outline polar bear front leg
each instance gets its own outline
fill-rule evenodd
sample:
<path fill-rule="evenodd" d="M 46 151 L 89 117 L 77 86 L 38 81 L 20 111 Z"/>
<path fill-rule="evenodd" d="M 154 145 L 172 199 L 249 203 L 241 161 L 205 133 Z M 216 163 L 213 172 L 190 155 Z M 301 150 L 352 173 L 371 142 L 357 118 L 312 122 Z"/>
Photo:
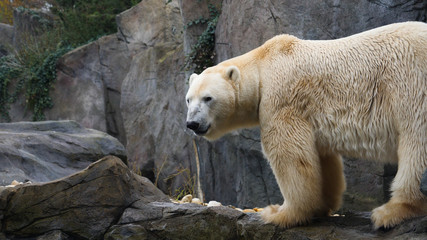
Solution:
<path fill-rule="evenodd" d="M 275 224 L 284 227 L 289 227 L 305 223 L 311 220 L 314 215 L 326 215 L 329 209 L 323 201 L 322 192 L 322 180 L 320 160 L 316 149 L 314 136 L 310 124 L 304 120 L 289 114 L 282 114 L 276 113 L 274 117 L 265 126 L 261 125 L 261 130 L 263 150 L 271 166 L 284 199 L 283 205 L 273 205 L 266 208 L 261 214 L 265 222 Z"/>
<path fill-rule="evenodd" d="M 421 177 L 427 166 L 427 154 L 426 147 L 425 132 L 420 131 L 421 135 L 413 134 L 401 134 L 399 141 L 398 154 L 399 161 L 398 166 L 398 171 L 393 182 L 391 187 L 392 193 L 391 199 L 385 204 L 373 210 L 371 218 L 375 229 L 382 227 L 387 229 L 393 227 L 405 220 L 420 216 L 427 216 L 427 197 L 422 194 L 420 190 L 420 183 Z"/>

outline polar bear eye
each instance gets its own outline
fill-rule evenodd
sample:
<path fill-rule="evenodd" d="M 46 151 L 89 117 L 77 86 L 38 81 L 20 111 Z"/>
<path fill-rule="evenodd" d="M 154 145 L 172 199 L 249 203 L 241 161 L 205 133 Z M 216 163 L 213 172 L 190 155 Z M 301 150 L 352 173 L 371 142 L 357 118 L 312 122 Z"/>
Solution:
<path fill-rule="evenodd" d="M 212 97 L 211 97 L 207 96 L 209 97 L 204 97 L 203 100 L 205 102 L 210 102 L 212 99 Z"/>

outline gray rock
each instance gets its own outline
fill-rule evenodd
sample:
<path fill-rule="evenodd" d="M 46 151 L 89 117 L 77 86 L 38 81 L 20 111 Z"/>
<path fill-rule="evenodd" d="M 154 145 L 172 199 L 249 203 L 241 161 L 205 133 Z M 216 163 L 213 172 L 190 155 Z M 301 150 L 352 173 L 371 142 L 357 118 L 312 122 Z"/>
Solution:
<path fill-rule="evenodd" d="M 343 206 L 344 210 L 365 211 L 369 211 L 385 202 L 389 200 L 389 191 L 391 180 L 393 179 L 396 172 L 392 167 L 387 167 L 383 163 L 356 159 L 344 159 L 344 172 L 346 177 L 347 189 L 344 195 L 344 202 Z M 387 169 L 391 169 L 388 175 Z"/>
<path fill-rule="evenodd" d="M 179 0 L 179 5 L 181 12 L 183 22 L 186 27 L 184 29 L 183 40 L 184 38 L 184 50 L 186 54 L 189 54 L 193 45 L 196 44 L 198 38 L 203 32 L 206 29 L 207 25 L 206 23 L 193 24 L 189 26 L 189 23 L 201 18 L 207 19 L 210 17 L 208 5 L 199 1 L 187 0 Z M 222 0 L 213 0 L 208 2 L 220 10 L 221 4 L 222 4 Z"/>
<path fill-rule="evenodd" d="M 146 0 L 118 16 L 119 28 L 130 49 L 140 48 L 139 52 L 134 57 L 127 75 L 122 85 L 121 102 L 121 108 L 127 139 L 127 149 L 130 165 L 157 184 L 161 190 L 175 196 L 175 189 L 179 189 L 187 182 L 192 182 L 196 164 L 195 161 L 192 137 L 185 133 L 185 121 L 186 109 L 184 97 L 186 91 L 185 74 L 183 70 L 184 57 L 182 42 L 182 35 L 183 25 L 179 8 L 176 1 L 166 4 L 162 1 L 152 0 Z M 156 22 L 154 25 L 147 24 Z"/>
<path fill-rule="evenodd" d="M 60 231 L 51 234 L 59 234 L 66 233 L 74 238 L 85 239 L 100 239 L 107 229 L 119 219 L 125 209 L 138 200 L 142 204 L 149 204 L 154 198 L 158 201 L 169 201 L 168 197 L 155 187 L 150 181 L 131 172 L 121 160 L 110 155 L 92 164 L 87 168 L 71 176 L 43 184 L 22 185 L 12 188 L 7 188 L 0 190 L 0 211 L 1 231 L 11 238 L 34 237 L 44 234 L 44 239 L 49 239 L 46 233 L 55 230 Z"/>
<path fill-rule="evenodd" d="M 269 224 L 264 224 L 258 213 L 244 213 L 227 206 L 209 207 L 196 204 L 177 204 L 169 202 L 169 198 L 158 189 L 146 178 L 136 175 L 119 159 L 111 155 L 92 164 L 84 170 L 65 178 L 42 184 L 31 184 L 0 188 L 0 239 L 177 239 L 374 239 L 425 239 L 427 235 L 427 217 L 409 220 L 388 231 L 373 231 L 369 213 L 347 213 L 343 216 L 316 218 L 308 225 L 286 229 Z"/>
<path fill-rule="evenodd" d="M 50 94 L 53 100 L 54 108 L 45 111 L 46 120 L 74 120 L 86 127 L 96 129 L 107 133 L 119 139 L 121 143 L 126 144 L 126 138 L 120 108 L 120 98 L 122 82 L 128 72 L 131 60 L 135 52 L 129 50 L 127 46 L 115 33 L 101 38 L 93 42 L 75 49 L 59 59 L 57 67 L 58 72 L 54 87 Z M 14 26 L 0 25 L 0 47 L 0 57 L 3 48 L 9 40 L 17 48 L 29 38 L 39 35 L 50 27 L 51 22 L 50 15 L 36 10 L 15 10 L 14 15 Z M 25 96 L 20 95 L 16 102 L 12 103 L 9 113 L 12 121 L 31 121 L 31 114 L 27 112 Z"/>
<path fill-rule="evenodd" d="M 210 143 L 200 138 L 196 140 L 199 156 L 201 169 L 200 174 L 202 188 L 207 201 L 212 200 L 216 200 L 221 202 L 225 205 L 233 205 L 242 208 L 263 207 L 269 204 L 279 204 L 283 203 L 283 199 L 271 169 L 268 162 L 264 157 L 261 148 L 259 130 L 242 130 L 228 135 L 217 141 Z"/>
<path fill-rule="evenodd" d="M 153 0 L 145 0 L 128 10 L 116 16 L 116 19 L 119 33 L 125 42 L 133 49 L 136 47 L 150 47 L 155 45 L 160 42 L 173 42 L 178 45 L 182 42 L 181 37 L 183 28 L 181 16 L 177 1 L 175 0 L 165 4 L 165 2 Z"/>
<path fill-rule="evenodd" d="M 101 76 L 105 86 L 104 90 L 106 117 L 106 123 L 107 133 L 117 138 L 122 143 L 126 146 L 126 136 L 124 128 L 123 120 L 120 109 L 121 91 L 122 83 L 128 73 L 131 61 L 135 53 L 129 50 L 124 42 L 120 40 L 117 35 L 110 35 L 105 37 L 100 38 L 97 42 L 99 46 L 99 60 L 101 68 L 100 70 Z"/>
<path fill-rule="evenodd" d="M 72 174 L 85 168 L 91 163 L 107 155 L 114 155 L 119 157 L 126 163 L 126 154 L 123 145 L 116 139 L 104 133 L 94 130 L 84 128 L 76 122 L 70 121 L 47 121 L 45 122 L 29 122 L 7 123 L 0 123 L 0 185 L 8 185 L 14 180 L 22 182 L 29 180 L 33 182 L 42 182 L 51 181 Z"/>
<path fill-rule="evenodd" d="M 59 230 L 54 230 L 49 232 L 48 232 L 45 234 L 36 238 L 36 240 L 70 240 L 74 239 L 65 233 Z"/>
<path fill-rule="evenodd" d="M 7 55 L 8 55 L 12 47 L 13 43 L 13 33 L 14 29 L 13 26 L 7 24 L 1 23 L 0 24 L 0 57 Z"/>
<path fill-rule="evenodd" d="M 78 48 L 61 57 L 57 65 L 58 73 L 54 88 L 51 94 L 54 104 L 53 108 L 45 111 L 46 118 L 52 120 L 71 119 L 80 123 L 87 128 L 91 128 L 106 132 L 117 138 L 124 144 L 126 144 L 126 138 L 119 106 L 120 102 L 121 86 L 122 82 L 128 71 L 132 55 L 128 50 L 124 42 L 120 41 L 115 34 L 100 38 L 96 41 Z"/>
<path fill-rule="evenodd" d="M 135 235 L 134 239 L 371 239 L 375 238 L 384 239 L 424 239 L 427 235 L 427 229 L 423 226 L 427 225 L 427 217 L 410 220 L 389 231 L 374 231 L 371 224 L 369 213 L 349 213 L 345 216 L 316 218 L 309 225 L 285 229 L 269 224 L 264 224 L 257 213 L 243 213 L 228 207 L 206 207 L 194 204 L 180 204 L 154 202 L 126 209 L 118 224 L 111 226 L 104 236 L 104 239 L 124 239 Z M 138 217 L 138 215 L 145 216 L 146 211 L 157 213 L 150 218 Z M 129 221 L 128 215 L 134 215 L 134 221 Z M 125 217 L 128 221 L 122 221 Z"/>
<path fill-rule="evenodd" d="M 276 0 L 268 1 L 245 0 L 240 2 L 232 1 L 223 1 L 221 15 L 217 27 L 216 36 L 218 60 L 222 61 L 249 51 L 260 45 L 268 39 L 278 34 L 286 33 L 305 39 L 334 39 L 346 36 L 391 23 L 406 21 L 426 21 L 427 2 L 414 0 L 410 1 L 397 0 L 381 1 L 353 1 L 349 0 L 337 1 L 300 1 L 290 0 L 280 1 Z"/>
<path fill-rule="evenodd" d="M 107 131 L 106 124 L 106 115 L 104 91 L 106 87 L 103 81 L 100 70 L 101 66 L 99 59 L 99 45 L 96 42 L 77 48 L 66 54 L 58 60 L 58 68 L 57 78 L 53 90 L 50 94 L 53 100 L 54 104 L 53 108 L 45 112 L 46 118 L 58 120 L 67 119 L 74 120 L 80 122 L 84 127 L 96 129 L 105 132 Z M 72 104 L 69 103 L 72 99 Z"/>
<path fill-rule="evenodd" d="M 53 17 L 51 14 L 44 12 L 40 10 L 32 9 L 19 8 L 15 8 L 13 14 L 14 29 L 13 36 L 13 46 L 18 49 L 25 47 L 28 42 L 32 41 L 39 36 L 48 30 L 53 26 Z"/>

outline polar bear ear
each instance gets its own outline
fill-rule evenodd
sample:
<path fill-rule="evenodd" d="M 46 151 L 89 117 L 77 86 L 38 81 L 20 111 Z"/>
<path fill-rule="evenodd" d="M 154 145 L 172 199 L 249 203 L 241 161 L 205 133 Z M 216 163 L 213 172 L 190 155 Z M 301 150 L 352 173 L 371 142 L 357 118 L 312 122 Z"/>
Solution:
<path fill-rule="evenodd" d="M 239 69 L 235 66 L 231 66 L 227 68 L 226 73 L 226 77 L 235 82 L 239 80 L 240 78 L 240 73 Z"/>
<path fill-rule="evenodd" d="M 190 76 L 189 81 L 189 85 L 191 85 L 194 80 L 198 75 L 195 73 L 194 73 Z"/>

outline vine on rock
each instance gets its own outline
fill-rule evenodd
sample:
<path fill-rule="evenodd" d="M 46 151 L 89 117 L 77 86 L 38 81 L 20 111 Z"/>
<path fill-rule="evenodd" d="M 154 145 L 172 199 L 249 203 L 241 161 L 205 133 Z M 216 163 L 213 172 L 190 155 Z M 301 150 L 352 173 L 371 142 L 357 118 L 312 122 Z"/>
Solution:
<path fill-rule="evenodd" d="M 63 0 L 54 0 L 48 1 L 53 15 L 52 19 L 47 19 L 38 11 L 27 8 L 35 0 L 27 1 L 0 1 L 0 7 L 7 3 L 8 19 L 4 19 L 5 11 L 0 11 L 0 20 L 12 24 L 11 14 L 14 7 L 21 15 L 29 15 L 35 24 L 33 31 L 21 32 L 20 47 L 14 49 L 12 45 L 8 55 L 0 58 L 0 122 L 8 122 L 12 120 L 9 113 L 12 104 L 17 101 L 19 95 L 25 98 L 25 110 L 33 112 L 32 121 L 45 120 L 44 110 L 52 108 L 53 103 L 49 93 L 56 78 L 56 68 L 57 60 L 63 55 L 74 48 L 95 40 L 104 35 L 115 32 L 117 28 L 115 18 L 117 14 L 139 3 L 141 0 L 110 0 L 106 1 L 94 0 L 77 0 L 73 1 Z"/>
<path fill-rule="evenodd" d="M 214 5 L 209 3 L 208 5 L 209 11 L 209 18 L 205 18 L 201 17 L 195 20 L 189 22 L 186 26 L 187 28 L 193 25 L 202 24 L 207 24 L 207 26 L 203 33 L 200 35 L 196 43 L 192 48 L 190 53 L 186 58 L 185 66 L 187 70 L 194 68 L 194 73 L 201 73 L 205 69 L 215 64 L 214 60 L 215 56 L 215 31 L 219 16 L 220 15 L 218 9 Z"/>
<path fill-rule="evenodd" d="M 64 47 L 61 47 L 51 52 L 46 53 L 46 57 L 42 59 L 40 63 L 37 61 L 34 63 L 25 62 L 16 55 L 10 55 L 0 58 L 0 111 L 2 120 L 7 122 L 11 121 L 9 113 L 10 105 L 15 102 L 24 88 L 26 107 L 33 112 L 32 121 L 38 121 L 45 120 L 44 110 L 47 109 L 52 108 L 53 104 L 51 97 L 49 96 L 49 92 L 56 78 L 56 64 L 58 59 L 64 54 L 72 49 L 69 45 Z"/>

